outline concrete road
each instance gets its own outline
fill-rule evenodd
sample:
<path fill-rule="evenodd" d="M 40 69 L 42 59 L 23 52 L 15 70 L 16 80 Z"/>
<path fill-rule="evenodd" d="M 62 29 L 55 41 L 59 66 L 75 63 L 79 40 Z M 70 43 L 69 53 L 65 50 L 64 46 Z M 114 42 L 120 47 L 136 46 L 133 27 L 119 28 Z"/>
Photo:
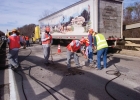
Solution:
<path fill-rule="evenodd" d="M 71 61 L 73 70 L 75 75 L 66 76 L 67 72 L 66 65 L 66 47 L 61 47 L 61 51 L 62 51 L 59 55 L 57 52 L 57 46 L 52 46 L 52 57 L 50 57 L 50 60 L 53 60 L 53 64 L 52 64 L 48 66 L 44 65 L 44 60 L 42 46 L 40 45 L 35 45 L 26 49 L 21 49 L 19 53 L 19 59 L 21 63 L 21 69 L 19 69 L 19 71 L 14 73 L 15 78 L 16 82 L 16 91 L 18 98 L 17 100 L 116 100 L 140 100 L 140 69 L 139 65 L 140 59 L 135 57 L 118 55 L 108 54 L 108 67 L 107 69 L 97 70 L 92 66 L 88 67 L 83 65 L 86 59 L 80 54 L 78 54 L 80 57 L 80 62 L 81 66 L 83 66 L 82 69 L 76 69 L 73 60 Z M 114 75 L 114 72 L 118 69 L 121 74 L 119 77 L 119 74 Z M 106 86 L 107 82 L 108 82 L 114 78 L 117 78 L 112 81 Z M 83 72 L 85 74 L 79 74 L 79 72 Z M 19 75 L 22 75 L 23 78 L 23 82 L 21 77 L 22 76 Z M 96 55 L 95 54 L 94 59 L 96 59 Z M 108 95 L 109 92 L 111 96 Z"/>

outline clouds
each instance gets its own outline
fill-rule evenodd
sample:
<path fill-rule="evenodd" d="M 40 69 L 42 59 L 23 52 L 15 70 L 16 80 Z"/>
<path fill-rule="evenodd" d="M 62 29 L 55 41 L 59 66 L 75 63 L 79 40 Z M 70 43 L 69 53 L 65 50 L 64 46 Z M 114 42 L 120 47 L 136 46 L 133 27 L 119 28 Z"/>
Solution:
<path fill-rule="evenodd" d="M 59 10 L 78 1 L 80 0 L 53 0 L 53 3 L 52 0 L 0 0 L 1 4 L 0 2 L 0 30 L 3 30 L 1 31 L 6 32 L 7 29 L 11 30 L 11 29 L 24 26 L 24 25 L 34 23 L 34 24 L 38 24 L 38 21 L 45 10 L 47 10 L 51 12 L 53 11 L 54 12 L 53 10 Z"/>
<path fill-rule="evenodd" d="M 4 32 L 6 32 L 7 29 L 11 30 L 11 29 L 24 26 L 24 25 L 34 23 L 34 24 L 38 24 L 38 20 L 40 19 L 42 15 L 45 10 L 52 12 L 59 10 L 70 5 L 79 1 L 81 0 L 0 0 L 0 30 Z M 123 1 L 128 1 L 124 3 L 127 4 L 128 4 L 137 0 L 125 0 Z"/>

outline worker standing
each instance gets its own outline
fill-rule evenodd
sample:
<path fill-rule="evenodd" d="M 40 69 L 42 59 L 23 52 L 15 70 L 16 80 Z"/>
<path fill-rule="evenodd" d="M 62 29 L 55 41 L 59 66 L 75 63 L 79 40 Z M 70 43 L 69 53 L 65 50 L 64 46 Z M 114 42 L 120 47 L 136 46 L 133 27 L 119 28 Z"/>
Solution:
<path fill-rule="evenodd" d="M 29 41 L 29 37 L 27 36 L 25 36 L 26 43 L 26 47 L 29 47 L 30 45 Z"/>
<path fill-rule="evenodd" d="M 100 70 L 101 70 L 101 58 L 103 55 L 103 61 L 104 65 L 103 63 L 105 69 L 106 67 L 107 69 L 107 57 L 108 45 L 106 40 L 103 34 L 99 33 L 98 34 L 95 32 L 93 33 L 94 37 L 94 47 L 96 51 L 97 49 L 97 69 Z"/>
<path fill-rule="evenodd" d="M 74 58 L 74 62 L 75 60 L 76 67 L 80 67 L 79 58 L 77 54 L 75 53 L 82 47 L 80 46 L 85 45 L 85 40 L 83 37 L 80 41 L 78 40 L 73 40 L 67 47 L 67 65 L 68 71 L 71 67 L 71 63 L 70 65 L 71 60 L 71 56 L 75 57 Z"/>
<path fill-rule="evenodd" d="M 50 33 L 49 35 L 50 31 L 50 27 L 47 26 L 45 30 L 45 33 L 42 33 L 41 39 L 42 43 L 44 56 L 45 60 L 45 65 L 46 65 L 50 64 L 48 58 L 49 60 L 50 52 L 50 47 L 52 43 L 52 37 Z"/>
<path fill-rule="evenodd" d="M 19 67 L 18 56 L 18 54 L 20 46 L 20 42 L 24 43 L 23 42 L 23 41 L 21 37 L 17 35 L 16 36 L 17 31 L 18 30 L 14 29 L 13 28 L 12 33 L 8 38 L 9 49 L 8 60 L 9 68 L 15 67 L 13 68 L 15 68 Z"/>
<path fill-rule="evenodd" d="M 25 50 L 26 46 L 25 43 L 26 45 L 25 37 L 22 33 L 21 36 L 24 42 L 20 44 L 22 45 Z"/>
<path fill-rule="evenodd" d="M 94 31 L 92 30 L 94 29 L 89 29 L 88 39 L 89 41 L 89 45 L 87 46 L 88 56 L 88 63 L 91 64 L 93 63 L 93 36 L 92 36 Z"/>

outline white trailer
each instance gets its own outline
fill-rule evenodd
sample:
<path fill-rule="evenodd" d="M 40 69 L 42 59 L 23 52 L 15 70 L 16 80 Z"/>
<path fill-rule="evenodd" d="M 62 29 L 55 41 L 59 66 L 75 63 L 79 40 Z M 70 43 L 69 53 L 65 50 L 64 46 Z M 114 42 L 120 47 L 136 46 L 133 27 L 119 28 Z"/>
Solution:
<path fill-rule="evenodd" d="M 39 25 L 42 32 L 43 32 L 44 28 L 44 27 L 49 25 L 51 28 L 51 33 L 53 37 L 53 39 L 59 39 L 63 40 L 74 39 L 79 39 L 83 37 L 87 37 L 88 33 L 88 29 L 91 28 L 96 32 L 104 34 L 107 40 L 117 40 L 122 38 L 122 33 L 123 9 L 123 0 L 82 0 L 78 2 L 63 9 L 43 18 L 39 20 Z"/>

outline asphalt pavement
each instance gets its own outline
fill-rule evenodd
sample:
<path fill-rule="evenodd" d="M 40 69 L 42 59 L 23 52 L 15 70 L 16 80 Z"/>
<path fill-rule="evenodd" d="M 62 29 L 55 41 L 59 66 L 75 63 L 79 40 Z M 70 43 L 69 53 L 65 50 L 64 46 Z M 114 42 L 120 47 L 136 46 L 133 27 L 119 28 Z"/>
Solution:
<path fill-rule="evenodd" d="M 108 54 L 108 69 L 96 70 L 94 64 L 89 66 L 85 66 L 85 62 L 86 60 L 82 55 L 78 53 L 80 62 L 82 69 L 79 69 L 75 68 L 74 60 L 71 61 L 72 66 L 73 74 L 67 76 L 66 74 L 68 73 L 66 66 L 66 49 L 65 47 L 61 47 L 61 51 L 62 51 L 59 55 L 57 52 L 57 46 L 52 46 L 52 55 L 50 58 L 51 65 L 47 66 L 44 64 L 44 60 L 43 56 L 42 47 L 41 45 L 35 45 L 32 47 L 30 47 L 26 49 L 21 49 L 19 53 L 19 59 L 21 63 L 21 68 L 16 72 L 11 71 L 13 70 L 3 70 L 7 72 L 0 72 L 5 74 L 1 75 L 0 76 L 0 80 L 2 76 L 4 78 L 1 80 L 5 80 L 5 75 L 9 75 L 6 77 L 14 76 L 11 78 L 6 78 L 7 82 L 2 84 L 12 84 L 14 85 L 9 87 L 14 90 L 13 94 L 9 94 L 9 98 L 13 96 L 15 99 L 13 100 L 114 100 L 112 99 L 121 100 L 139 100 L 140 96 L 140 69 L 139 64 L 140 60 L 139 57 L 125 55 L 115 54 Z M 96 60 L 96 55 L 94 55 L 94 59 Z M 12 83 L 10 79 L 14 80 L 13 81 Z M 82 72 L 82 74 L 79 73 Z M 9 99 L 12 100 L 14 99 Z"/>

